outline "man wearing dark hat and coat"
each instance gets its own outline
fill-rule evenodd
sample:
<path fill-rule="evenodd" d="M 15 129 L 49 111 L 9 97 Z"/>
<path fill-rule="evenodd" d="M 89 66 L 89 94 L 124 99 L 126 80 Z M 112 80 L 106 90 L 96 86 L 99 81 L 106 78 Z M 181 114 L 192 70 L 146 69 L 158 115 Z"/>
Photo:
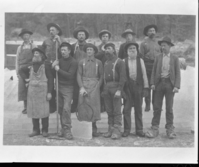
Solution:
<path fill-rule="evenodd" d="M 141 58 L 141 56 L 139 52 L 139 46 L 136 42 L 131 42 L 125 45 L 125 50 L 128 56 L 128 57 L 124 59 L 125 61 L 126 72 L 127 78 L 127 82 L 126 82 L 124 87 L 124 91 L 126 95 L 126 99 L 124 101 L 123 117 L 124 121 L 124 131 L 122 135 L 123 137 L 127 137 L 130 133 L 131 129 L 131 114 L 132 104 L 134 104 L 135 129 L 136 131 L 135 133 L 137 136 L 144 137 L 145 135 L 143 131 L 142 112 L 142 100 L 143 96 L 146 96 L 148 92 L 149 91 L 145 90 L 149 88 L 147 76 L 145 67 L 144 62 Z"/>
<path fill-rule="evenodd" d="M 23 40 L 23 41 L 22 45 L 19 46 L 17 50 L 16 57 L 16 71 L 18 78 L 18 101 L 23 101 L 24 103 L 24 108 L 22 112 L 24 114 L 28 113 L 27 112 L 27 89 L 25 81 L 23 80 L 19 74 L 19 70 L 25 66 L 30 66 L 32 61 L 33 55 L 31 50 L 37 46 L 35 44 L 31 42 L 30 37 L 34 33 L 26 29 L 22 29 L 19 35 Z"/>
<path fill-rule="evenodd" d="M 120 45 L 119 52 L 118 53 L 118 57 L 122 59 L 124 59 L 129 56 L 127 54 L 125 51 L 125 49 L 124 49 L 126 44 L 130 42 L 135 42 L 135 34 L 136 36 L 135 32 L 132 32 L 134 31 L 130 29 L 126 29 L 122 34 L 121 36 L 124 38 L 125 38 L 126 42 Z"/>
<path fill-rule="evenodd" d="M 111 33 L 107 30 L 103 30 L 99 33 L 99 37 L 102 42 L 101 43 L 98 47 L 98 52 L 99 53 L 95 54 L 95 58 L 99 59 L 102 63 L 104 66 L 104 64 L 107 59 L 105 53 L 105 48 L 104 50 L 105 43 L 106 45 L 109 41 L 111 37 Z M 104 112 L 105 111 L 104 100 L 101 96 L 101 112 Z M 100 89 L 101 93 L 103 89 L 103 84 L 102 84 Z"/>
<path fill-rule="evenodd" d="M 60 46 L 62 42 L 64 42 L 65 41 L 61 38 L 62 32 L 62 31 L 59 25 L 55 23 L 50 23 L 47 25 L 47 29 L 50 35 L 49 38 L 48 38 L 43 42 L 42 46 L 44 49 L 46 56 L 47 56 L 46 63 L 50 64 L 52 67 L 52 63 L 56 60 L 56 52 L 58 53 L 58 58 L 60 58 L 59 46 Z M 56 94 L 53 86 L 52 99 L 50 101 L 50 111 L 53 112 L 56 110 L 56 102 L 55 98 Z M 52 72 L 53 74 L 53 68 L 51 68 Z M 57 47 L 56 46 L 56 41 L 57 43 Z M 56 48 L 58 49 L 56 51 Z"/>
<path fill-rule="evenodd" d="M 28 136 L 31 137 L 39 135 L 40 135 L 40 125 L 39 121 L 41 118 L 42 124 L 42 133 L 43 137 L 47 137 L 48 136 L 49 116 L 50 112 L 49 111 L 49 101 L 52 97 L 51 92 L 52 92 L 53 84 L 53 79 L 50 65 L 46 63 L 44 63 L 46 58 L 45 53 L 42 47 L 38 47 L 33 49 L 32 52 L 34 55 L 32 61 L 32 65 L 29 70 L 27 66 L 25 67 L 20 69 L 20 74 L 25 81 L 29 82 L 28 86 L 27 101 L 27 114 L 29 118 L 32 118 L 33 128 L 33 132 Z M 28 79 L 25 73 L 30 70 L 30 75 Z"/>
<path fill-rule="evenodd" d="M 97 130 L 97 127 L 96 122 L 101 119 L 100 112 L 101 112 L 100 97 L 100 87 L 103 81 L 103 67 L 102 62 L 94 57 L 94 54 L 98 52 L 97 47 L 91 43 L 87 43 L 84 47 L 84 48 L 85 53 L 86 51 L 87 57 L 81 60 L 80 61 L 78 65 L 77 79 L 80 90 L 79 93 L 78 107 L 77 111 L 78 115 L 78 119 L 81 121 L 85 121 L 92 122 L 92 135 L 93 137 L 97 137 L 100 135 Z"/>
<path fill-rule="evenodd" d="M 62 129 L 61 132 L 60 137 L 64 137 L 69 140 L 73 139 L 73 136 L 71 130 L 72 126 L 71 125 L 71 104 L 73 96 L 74 86 L 74 84 L 76 80 L 76 76 L 77 66 L 78 68 L 77 62 L 71 55 L 72 47 L 69 43 L 65 42 L 63 42 L 60 47 L 60 51 L 63 57 L 58 60 L 55 60 L 52 66 L 58 73 L 58 99 L 59 107 L 60 121 Z"/>
<path fill-rule="evenodd" d="M 103 99 L 104 97 L 105 107 L 106 111 L 108 115 L 108 132 L 103 134 L 103 136 L 107 138 L 110 137 L 113 139 L 119 139 L 121 136 L 122 119 L 121 106 L 121 99 L 123 95 L 123 89 L 126 79 L 125 63 L 121 59 L 117 57 L 115 47 L 116 46 L 112 43 L 107 43 L 105 46 L 105 50 L 107 58 L 107 60 L 104 65 L 104 88 L 102 94 Z"/>
<path fill-rule="evenodd" d="M 83 47 L 87 44 L 85 40 L 89 38 L 89 33 L 88 31 L 85 27 L 81 26 L 80 26 L 76 28 L 73 33 L 74 38 L 77 39 L 77 42 L 73 44 L 72 45 L 72 55 L 75 59 L 77 62 L 78 64 L 82 59 L 86 58 L 86 54 L 83 48 L 85 48 Z M 73 94 L 73 101 L 71 109 L 71 112 L 76 112 L 77 107 L 78 103 L 79 89 L 78 83 L 77 82 L 74 84 L 75 86 Z"/>
<path fill-rule="evenodd" d="M 160 50 L 160 46 L 159 46 L 157 41 L 155 37 L 156 32 L 157 34 L 157 30 L 158 30 L 156 25 L 149 25 L 145 27 L 143 33 L 146 37 L 147 36 L 141 44 L 140 47 L 140 52 L 144 61 L 147 73 L 148 81 L 150 81 L 151 77 L 152 70 L 154 61 L 156 56 L 161 52 Z M 151 89 L 148 89 L 148 95 L 145 99 L 146 106 L 145 107 L 145 111 L 150 111 L 151 98 Z M 153 98 L 155 93 L 153 90 L 153 94 L 152 96 Z M 153 105 L 153 99 L 152 97 L 152 103 Z"/>
<path fill-rule="evenodd" d="M 166 104 L 166 124 L 165 126 L 167 135 L 169 139 L 171 139 L 176 138 L 176 134 L 174 131 L 174 114 L 173 109 L 174 97 L 175 93 L 178 93 L 180 86 L 181 79 L 179 62 L 178 57 L 171 53 L 170 52 L 170 48 L 174 45 L 169 37 L 164 37 L 163 40 L 159 41 L 158 43 L 161 47 L 162 53 L 158 56 L 155 59 L 151 77 L 151 88 L 156 91 L 154 98 L 154 112 L 152 122 L 152 126 L 150 130 L 146 133 L 146 136 L 150 138 L 157 137 L 159 133 L 159 127 L 162 108 L 163 99 L 165 96 Z"/>

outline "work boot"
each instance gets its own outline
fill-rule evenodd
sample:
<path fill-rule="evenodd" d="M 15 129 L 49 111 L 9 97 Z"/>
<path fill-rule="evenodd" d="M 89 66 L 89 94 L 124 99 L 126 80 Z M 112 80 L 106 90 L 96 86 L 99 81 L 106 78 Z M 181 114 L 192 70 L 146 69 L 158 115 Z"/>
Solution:
<path fill-rule="evenodd" d="M 145 136 L 149 138 L 154 138 L 158 136 L 159 134 L 159 129 L 157 127 L 153 127 L 152 125 L 151 130 L 150 128 L 147 132 L 146 130 Z"/>
<path fill-rule="evenodd" d="M 60 134 L 59 132 L 58 137 L 64 137 L 64 129 L 61 129 Z"/>
<path fill-rule="evenodd" d="M 150 110 L 150 104 L 146 104 L 145 111 L 145 112 L 149 112 Z"/>
<path fill-rule="evenodd" d="M 64 138 L 66 138 L 68 140 L 72 140 L 73 138 L 73 137 L 72 133 L 70 129 L 65 129 L 64 132 Z"/>
<path fill-rule="evenodd" d="M 92 122 L 92 137 L 99 137 L 100 135 L 101 134 L 97 132 L 97 127 L 96 122 Z"/>
<path fill-rule="evenodd" d="M 129 131 L 124 131 L 122 135 L 122 137 L 128 137 L 130 133 Z"/>
<path fill-rule="evenodd" d="M 44 137 L 48 137 L 48 132 L 44 132 L 46 131 L 42 132 L 42 136 Z"/>
<path fill-rule="evenodd" d="M 40 135 L 40 132 L 36 131 L 33 131 L 30 135 L 29 133 L 29 137 L 32 137 Z"/>
<path fill-rule="evenodd" d="M 111 137 L 114 129 L 111 125 L 110 127 L 109 125 L 108 132 L 104 133 L 103 136 L 103 137 L 107 138 Z"/>
<path fill-rule="evenodd" d="M 140 137 L 145 137 L 145 133 L 141 130 L 139 131 L 138 132 L 137 130 L 136 135 Z"/>
<path fill-rule="evenodd" d="M 22 114 L 27 114 L 27 100 L 22 101 L 24 102 L 24 109 L 22 110 Z"/>
<path fill-rule="evenodd" d="M 22 114 L 27 114 L 27 112 L 26 108 L 22 110 Z"/>
<path fill-rule="evenodd" d="M 121 133 L 118 127 L 114 127 L 113 134 L 112 132 L 111 139 L 117 140 L 115 139 L 120 139 L 121 137 Z"/>
<path fill-rule="evenodd" d="M 169 139 L 173 139 L 177 137 L 176 132 L 175 134 L 174 129 L 170 128 L 172 129 L 167 129 L 166 132 Z"/>

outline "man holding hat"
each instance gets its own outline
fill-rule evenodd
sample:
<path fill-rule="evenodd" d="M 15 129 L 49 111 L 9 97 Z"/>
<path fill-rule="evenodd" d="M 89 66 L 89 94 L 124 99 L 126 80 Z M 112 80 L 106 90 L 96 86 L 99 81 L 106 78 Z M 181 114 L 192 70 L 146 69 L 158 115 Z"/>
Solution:
<path fill-rule="evenodd" d="M 150 138 L 157 137 L 159 133 L 159 127 L 162 108 L 163 97 L 164 98 L 165 96 L 166 104 L 166 126 L 165 124 L 166 131 L 168 138 L 172 139 L 176 137 L 176 133 L 174 131 L 174 125 L 173 127 L 174 121 L 173 123 L 174 117 L 173 109 L 174 97 L 175 93 L 179 93 L 178 92 L 180 88 L 180 84 L 181 80 L 179 62 L 178 57 L 170 53 L 170 48 L 174 45 L 169 37 L 164 37 L 163 40 L 158 42 L 158 43 L 161 47 L 162 53 L 158 56 L 155 59 L 151 77 L 151 88 L 156 91 L 154 98 L 154 112 L 152 122 L 152 126 L 150 130 L 146 133 L 146 136 Z"/>
<path fill-rule="evenodd" d="M 107 43 L 104 48 L 105 48 L 106 56 L 107 56 L 107 60 L 104 65 L 104 89 L 102 93 L 102 96 L 104 99 L 106 111 L 108 115 L 108 125 L 109 125 L 107 133 L 103 134 L 103 136 L 107 138 L 110 137 L 113 139 L 119 139 L 121 136 L 122 119 L 121 106 L 121 100 L 123 93 L 123 87 L 126 80 L 126 77 L 125 64 L 121 59 L 117 57 L 115 47 L 116 46 L 112 43 Z"/>
<path fill-rule="evenodd" d="M 33 49 L 32 52 L 34 56 L 32 60 L 32 65 L 30 68 L 30 76 L 28 79 L 26 75 L 22 75 L 28 71 L 29 71 L 29 67 L 25 67 L 21 68 L 20 73 L 23 79 L 30 83 L 28 84 L 27 103 L 27 114 L 29 118 L 32 118 L 33 128 L 33 132 L 28 136 L 31 137 L 39 135 L 40 135 L 40 128 L 39 119 L 43 120 L 42 121 L 42 133 L 43 137 L 47 137 L 48 135 L 49 115 L 50 114 L 49 109 L 49 101 L 52 97 L 51 92 L 52 92 L 53 84 L 53 78 L 50 65 L 46 63 L 44 64 L 45 61 L 47 57 L 46 56 L 44 51 L 42 47 L 38 47 Z"/>
<path fill-rule="evenodd" d="M 135 42 L 135 35 L 137 35 L 133 32 L 134 31 L 130 29 L 126 29 L 122 34 L 122 37 L 125 38 L 126 42 L 120 45 L 119 52 L 118 53 L 118 57 L 122 59 L 126 59 L 124 58 L 128 57 L 127 52 L 126 54 L 124 47 L 125 49 L 125 45 L 130 42 Z"/>
<path fill-rule="evenodd" d="M 99 33 L 99 37 L 101 41 L 101 43 L 98 47 L 98 52 L 95 56 L 95 58 L 99 59 L 102 62 L 103 66 L 106 61 L 108 59 L 106 58 L 104 46 L 108 43 L 111 37 L 111 33 L 107 30 L 103 30 Z M 101 112 L 104 112 L 105 111 L 104 100 L 101 96 Z M 102 83 L 100 90 L 102 93 L 103 85 Z"/>
<path fill-rule="evenodd" d="M 142 112 L 142 98 L 148 93 L 147 89 L 149 88 L 144 62 L 141 58 L 141 56 L 139 52 L 139 46 L 136 42 L 131 42 L 125 45 L 125 50 L 129 58 L 125 58 L 125 65 L 126 69 L 127 81 L 125 84 L 124 89 L 126 95 L 126 99 L 124 101 L 123 117 L 124 121 L 124 131 L 122 135 L 123 137 L 127 137 L 130 133 L 131 129 L 131 114 L 132 104 L 134 104 L 135 124 L 136 135 L 142 137 L 146 136 L 145 135 L 143 131 Z"/>
<path fill-rule="evenodd" d="M 60 119 L 62 130 L 60 136 L 65 138 L 69 140 L 73 139 L 73 137 L 71 131 L 71 105 L 73 94 L 74 88 L 74 84 L 76 79 L 77 63 L 76 61 L 71 55 L 72 46 L 68 43 L 67 42 L 63 42 L 60 46 L 60 51 L 63 57 L 58 60 L 55 60 L 53 64 L 52 65 L 54 69 L 58 72 L 58 97 L 59 109 Z"/>
<path fill-rule="evenodd" d="M 141 44 L 140 47 L 140 52 L 144 61 L 147 73 L 148 81 L 150 81 L 151 77 L 152 70 L 155 58 L 155 57 L 159 55 L 161 51 L 160 50 L 160 46 L 159 46 L 157 41 L 155 37 L 156 32 L 157 34 L 157 30 L 158 30 L 156 25 L 149 25 L 145 27 L 143 33 L 146 37 L 147 36 Z M 148 89 L 148 95 L 145 99 L 146 106 L 145 107 L 145 111 L 150 111 L 151 95 L 151 89 Z M 153 103 L 153 98 L 152 99 L 152 105 Z M 155 92 L 153 92 L 153 97 Z"/>
<path fill-rule="evenodd" d="M 44 49 L 46 56 L 47 56 L 46 63 L 50 64 L 52 67 L 52 63 L 56 60 L 56 51 L 58 54 L 58 58 L 60 58 L 60 56 L 59 47 L 64 40 L 60 37 L 62 35 L 62 31 L 59 25 L 55 23 L 50 23 L 47 25 L 47 29 L 50 35 L 49 38 L 48 38 L 43 42 L 42 46 Z M 50 111 L 53 112 L 56 110 L 56 102 L 55 98 L 56 94 L 53 86 L 52 99 L 50 101 Z M 53 69 L 51 67 L 52 71 L 53 73 Z M 57 42 L 57 46 L 56 45 Z M 56 49 L 57 48 L 57 51 Z"/>
<path fill-rule="evenodd" d="M 78 66 L 77 79 L 80 90 L 79 93 L 78 108 L 77 113 L 78 111 L 78 119 L 81 121 L 85 121 L 92 122 L 92 135 L 93 137 L 97 137 L 100 135 L 97 130 L 96 120 L 97 121 L 101 119 L 100 112 L 101 112 L 100 97 L 100 87 L 103 81 L 103 67 L 102 62 L 94 57 L 94 56 L 98 51 L 96 46 L 90 43 L 87 43 L 84 47 L 84 51 L 86 52 L 87 56 L 87 57 L 81 60 L 80 61 Z"/>
<path fill-rule="evenodd" d="M 24 114 L 28 113 L 27 112 L 27 89 L 25 81 L 23 80 L 19 74 L 19 70 L 25 66 L 30 66 L 32 61 L 33 55 L 31 50 L 37 46 L 35 45 L 31 42 L 30 38 L 33 33 L 30 31 L 26 29 L 22 29 L 19 35 L 21 37 L 23 41 L 22 45 L 19 46 L 17 50 L 16 57 L 16 72 L 19 80 L 18 81 L 18 101 L 23 101 L 24 103 L 24 108 L 22 112 Z"/>
<path fill-rule="evenodd" d="M 73 33 L 74 38 L 77 39 L 77 42 L 73 44 L 72 45 L 72 52 L 73 50 L 72 54 L 75 59 L 77 62 L 78 64 L 82 59 L 86 58 L 86 54 L 84 50 L 84 46 L 88 43 L 86 43 L 86 39 L 90 38 L 89 37 L 89 33 L 88 30 L 84 27 L 82 26 L 80 26 L 76 28 Z M 79 89 L 77 82 L 76 81 L 73 95 L 73 101 L 72 105 L 71 112 L 76 112 L 77 107 L 78 103 Z"/>

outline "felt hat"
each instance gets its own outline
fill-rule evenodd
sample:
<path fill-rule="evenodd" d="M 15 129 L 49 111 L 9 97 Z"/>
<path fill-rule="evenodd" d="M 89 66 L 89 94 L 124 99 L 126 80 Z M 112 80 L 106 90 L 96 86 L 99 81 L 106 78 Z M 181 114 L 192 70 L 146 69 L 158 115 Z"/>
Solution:
<path fill-rule="evenodd" d="M 77 38 L 77 36 L 78 32 L 83 31 L 81 32 L 85 32 L 86 38 L 87 40 L 89 37 L 89 33 L 87 29 L 85 27 L 81 26 L 79 27 L 78 27 L 74 30 L 73 34 L 74 38 L 78 39 Z"/>
<path fill-rule="evenodd" d="M 53 23 L 49 23 L 47 26 L 47 29 L 49 32 L 51 27 L 55 27 L 59 32 L 58 35 L 61 36 L 62 34 L 62 32 L 61 27 L 57 24 Z"/>
<path fill-rule="evenodd" d="M 99 36 L 100 40 L 103 34 L 108 34 L 109 36 L 109 40 L 111 38 L 111 34 L 110 31 L 106 30 L 102 30 L 101 32 L 100 30 Z"/>
<path fill-rule="evenodd" d="M 174 44 L 172 43 L 170 38 L 169 37 L 165 37 L 160 41 L 158 41 L 158 43 L 160 46 L 162 42 L 165 42 L 171 46 L 174 46 Z"/>
<path fill-rule="evenodd" d="M 97 47 L 93 44 L 91 43 L 87 43 L 86 46 L 85 44 L 83 49 L 85 53 L 87 51 L 85 50 L 89 47 L 93 48 L 95 52 L 95 55 L 98 51 Z"/>
<path fill-rule="evenodd" d="M 35 51 L 37 51 L 43 54 L 45 59 L 47 59 L 44 49 L 42 46 L 38 46 L 38 47 L 32 49 L 32 51 L 33 55 Z"/>
<path fill-rule="evenodd" d="M 132 45 L 136 46 L 137 51 L 139 51 L 139 45 L 135 42 L 130 42 L 126 44 L 125 46 L 125 50 L 126 54 L 127 52 L 128 47 Z"/>
<path fill-rule="evenodd" d="M 20 36 L 22 36 L 24 34 L 28 34 L 32 35 L 34 33 L 26 29 L 22 29 L 19 35 Z"/>
<path fill-rule="evenodd" d="M 143 34 L 146 36 L 149 36 L 147 34 L 149 29 L 152 28 L 154 28 L 157 33 L 158 29 L 156 25 L 152 24 L 147 26 L 144 28 Z"/>
<path fill-rule="evenodd" d="M 115 44 L 111 43 L 107 43 L 107 45 L 106 43 L 104 47 L 105 49 L 110 46 L 111 47 L 115 50 Z"/>
<path fill-rule="evenodd" d="M 135 32 L 134 33 L 132 29 L 127 29 L 122 33 L 121 37 L 122 36 L 124 39 L 128 33 L 129 34 L 136 35 Z"/>
<path fill-rule="evenodd" d="M 70 51 L 72 49 L 72 45 L 70 43 L 66 42 L 62 42 L 60 46 L 61 49 L 63 46 L 67 46 Z"/>

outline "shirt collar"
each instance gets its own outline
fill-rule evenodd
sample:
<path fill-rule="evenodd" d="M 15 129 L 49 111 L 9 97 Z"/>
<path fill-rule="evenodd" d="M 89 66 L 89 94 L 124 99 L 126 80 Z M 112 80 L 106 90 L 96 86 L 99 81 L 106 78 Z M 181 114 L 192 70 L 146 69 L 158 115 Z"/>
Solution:
<path fill-rule="evenodd" d="M 86 60 L 89 61 L 93 61 L 94 63 L 95 59 L 93 55 L 92 57 L 87 56 Z"/>
<path fill-rule="evenodd" d="M 168 56 L 166 57 L 170 57 L 170 53 L 166 54 L 163 54 L 163 57 Z"/>

